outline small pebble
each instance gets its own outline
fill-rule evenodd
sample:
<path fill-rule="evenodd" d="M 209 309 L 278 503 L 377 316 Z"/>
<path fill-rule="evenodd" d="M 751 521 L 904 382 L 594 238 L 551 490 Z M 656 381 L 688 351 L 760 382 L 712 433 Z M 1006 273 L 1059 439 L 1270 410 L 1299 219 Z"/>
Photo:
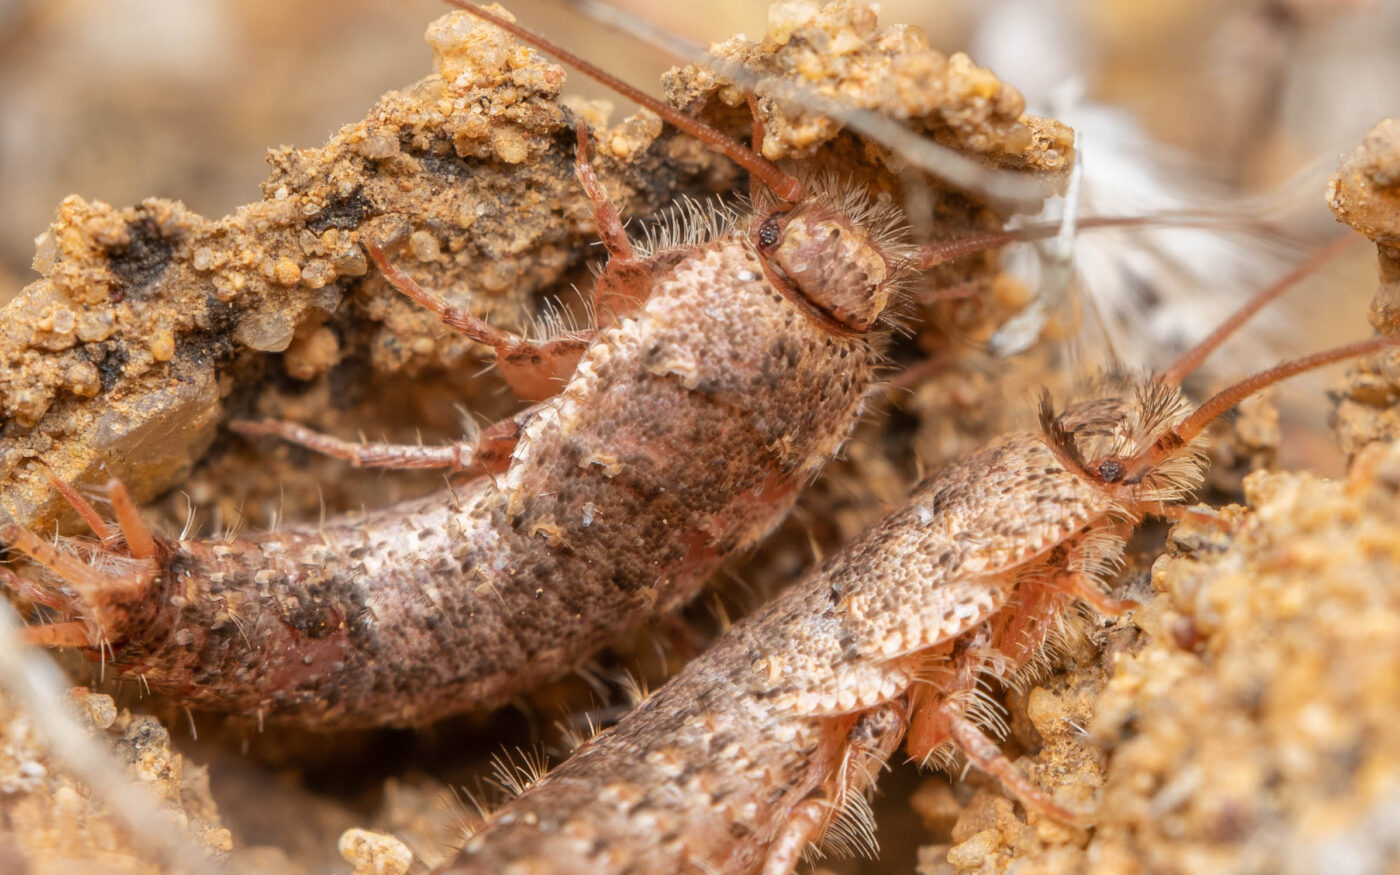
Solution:
<path fill-rule="evenodd" d="M 175 348 L 175 339 L 172 332 L 167 328 L 160 328 L 155 331 L 150 340 L 150 351 L 153 359 L 159 362 L 169 361 L 173 356 Z"/>
<path fill-rule="evenodd" d="M 301 277 L 301 270 L 298 264 L 289 258 L 282 258 L 277 263 L 274 270 L 274 275 L 277 282 L 282 285 L 289 286 L 299 281 Z"/>
<path fill-rule="evenodd" d="M 437 238 L 429 232 L 422 230 L 414 232 L 409 239 L 409 246 L 415 258 L 422 262 L 429 262 L 436 261 L 440 255 L 440 247 Z"/>
<path fill-rule="evenodd" d="M 408 871 L 413 861 L 412 853 L 398 838 L 389 835 L 353 827 L 342 834 L 338 843 L 338 848 L 343 858 L 355 866 L 354 875 L 402 875 Z"/>
<path fill-rule="evenodd" d="M 998 850 L 1002 842 L 1000 829 L 986 829 L 975 834 L 965 841 L 952 847 L 948 852 L 947 861 L 958 870 L 976 869 L 982 867 L 984 861 Z"/>

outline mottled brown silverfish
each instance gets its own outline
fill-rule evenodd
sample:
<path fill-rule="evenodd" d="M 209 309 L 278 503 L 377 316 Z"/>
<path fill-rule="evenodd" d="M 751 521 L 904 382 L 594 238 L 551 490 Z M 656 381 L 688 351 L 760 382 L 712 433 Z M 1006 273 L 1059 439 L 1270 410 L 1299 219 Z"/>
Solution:
<path fill-rule="evenodd" d="M 1120 566 L 1126 539 L 1146 515 L 1165 512 L 1200 486 L 1205 472 L 1204 428 L 1249 393 L 1307 369 L 1400 344 L 1400 338 L 1378 338 L 1292 361 L 1238 383 L 1193 411 L 1177 384 L 1236 325 L 1337 245 L 1269 290 L 1164 374 L 1149 380 L 1106 376 L 1060 414 L 1042 402 L 1039 431 L 1008 435 L 952 464 L 920 483 L 906 503 L 824 562 L 820 569 L 739 624 L 652 696 L 490 816 L 443 873 L 792 872 L 808 845 L 832 834 L 846 844 L 874 841 L 865 795 L 902 738 L 914 760 L 948 762 L 958 753 L 999 780 L 1030 809 L 1066 822 L 1084 822 L 1019 773 L 986 731 L 1003 732 L 1000 717 L 979 691 L 979 682 L 1018 683 L 1036 671 L 1074 599 L 1112 615 L 1134 606 L 1105 594 L 1106 578 Z"/>
<path fill-rule="evenodd" d="M 857 417 L 880 357 L 883 316 L 913 253 L 902 239 L 899 213 L 846 186 L 835 193 L 803 185 L 752 152 L 651 99 L 632 93 L 645 105 L 743 164 L 760 188 L 752 216 L 719 210 L 648 251 L 633 247 L 587 162 L 585 129 L 580 128 L 579 174 L 611 257 L 593 292 L 600 325 L 537 342 L 507 334 L 455 310 L 406 279 L 369 243 L 383 274 L 453 328 L 494 347 L 506 380 L 541 403 L 485 431 L 477 443 L 435 448 L 347 444 L 283 423 L 245 426 L 244 431 L 274 433 L 367 466 L 489 471 L 467 485 L 367 513 L 221 539 L 160 538 L 147 531 L 119 483 L 108 486 L 120 527 L 109 526 L 74 490 L 59 484 L 99 538 L 49 541 L 12 524 L 0 529 L 0 539 L 43 567 L 37 583 L 2 569 L 3 580 L 64 618 L 28 631 L 32 642 L 84 648 L 111 666 L 191 706 L 250 714 L 320 729 L 421 724 L 455 712 L 491 707 L 572 670 L 614 635 L 687 602 L 723 558 L 756 542 L 785 516 L 799 490 L 836 453 Z"/>
<path fill-rule="evenodd" d="M 541 403 L 485 430 L 476 442 L 442 447 L 363 445 L 331 439 L 290 423 L 244 423 L 241 432 L 277 435 L 366 467 L 464 470 L 488 473 L 460 487 L 371 512 L 223 539 L 159 538 L 148 532 L 120 483 L 107 486 L 120 527 L 111 527 L 72 488 L 56 483 L 99 537 L 50 542 L 11 524 L 0 529 L 0 539 L 46 568 L 36 583 L 0 566 L 0 581 L 69 618 L 29 630 L 31 642 L 76 647 L 192 707 L 234 712 L 321 729 L 422 724 L 456 712 L 493 707 L 575 668 L 612 637 L 687 602 L 722 559 L 756 542 L 785 516 L 801 487 L 836 453 L 857 417 L 878 364 L 890 300 L 911 270 L 1011 239 L 937 244 L 917 253 L 904 242 L 898 210 L 849 185 L 804 185 L 747 149 L 493 15 L 491 21 L 579 66 L 741 164 L 754 180 L 753 213 L 717 210 L 679 222 L 648 251 L 633 246 L 588 163 L 586 129 L 581 127 L 578 174 L 611 257 L 592 291 L 599 325 L 534 342 L 502 331 L 451 307 L 397 270 L 371 241 L 365 243 L 388 280 L 464 335 L 493 347 L 502 375 L 523 396 Z M 1040 225 L 1022 232 L 1026 240 L 1055 230 Z M 1147 222 L 1109 217 L 1100 226 Z"/>
<path fill-rule="evenodd" d="M 189 706 L 240 713 L 320 729 L 422 724 L 453 713 L 493 707 L 573 669 L 614 636 L 687 602 L 722 559 L 756 542 L 786 515 L 801 487 L 836 453 L 857 417 L 879 361 L 889 302 L 910 270 L 1013 239 L 1006 235 L 937 244 L 917 253 L 904 242 L 898 210 L 849 185 L 804 186 L 751 151 L 493 15 L 493 22 L 584 69 L 741 164 L 755 182 L 752 214 L 719 209 L 682 223 L 647 251 L 634 247 L 588 163 L 586 130 L 581 127 L 578 172 L 611 257 L 592 291 L 598 325 L 537 342 L 517 337 L 454 309 L 398 271 L 371 241 L 365 243 L 388 280 L 461 333 L 495 348 L 497 365 L 518 393 L 541 403 L 485 430 L 477 441 L 444 447 L 364 445 L 335 440 L 290 423 L 236 424 L 245 433 L 277 435 L 364 466 L 486 472 L 463 486 L 375 511 L 226 538 L 159 538 L 149 532 L 119 482 L 107 485 L 119 526 L 110 526 L 74 489 L 56 482 L 99 538 L 48 541 L 11 524 L 0 529 L 0 539 L 41 566 L 37 582 L 0 566 L 0 580 L 65 618 L 28 631 L 35 643 L 75 647 Z M 1027 240 L 1055 230 L 1041 225 L 1018 232 Z M 1100 226 L 1152 222 L 1109 217 Z"/>

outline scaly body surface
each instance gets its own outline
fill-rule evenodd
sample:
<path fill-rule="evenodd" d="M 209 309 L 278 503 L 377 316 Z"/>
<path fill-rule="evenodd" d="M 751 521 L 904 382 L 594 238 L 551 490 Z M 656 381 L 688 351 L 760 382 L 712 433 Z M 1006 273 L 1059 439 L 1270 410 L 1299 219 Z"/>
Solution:
<path fill-rule="evenodd" d="M 152 558 L 117 560 L 64 585 L 68 608 L 83 619 L 113 665 L 196 706 L 288 719 L 316 728 L 420 724 L 450 713 L 499 705 L 523 689 L 568 672 L 613 635 L 686 602 L 722 558 L 757 541 L 784 516 L 799 489 L 837 451 L 858 413 L 879 356 L 871 335 L 831 331 L 771 286 L 747 228 L 728 227 L 715 238 L 654 253 L 651 294 L 636 313 L 600 330 L 562 391 L 513 419 L 515 449 L 503 471 L 438 494 L 364 514 L 225 540 L 160 541 Z"/>
<path fill-rule="evenodd" d="M 1069 593 L 1056 575 L 1090 574 L 1123 544 L 1104 530 L 1128 521 L 1122 497 L 1068 468 L 1047 434 L 1013 434 L 948 466 L 921 484 L 902 507 L 825 561 L 819 570 L 736 627 L 672 681 L 490 818 L 468 843 L 452 872 L 497 872 L 512 864 L 553 872 L 788 871 L 807 844 L 866 792 L 912 721 L 922 730 L 920 759 L 954 743 L 953 733 L 976 723 L 975 688 L 966 681 L 988 673 L 1006 679 L 1027 666 L 1052 632 Z M 1073 408 L 1059 420 L 1089 431 L 1118 425 L 1122 410 L 1101 404 Z M 1190 477 L 1144 486 L 1154 501 L 1175 498 L 1199 481 L 1200 461 L 1193 453 Z M 1182 406 L 1174 393 L 1153 400 L 1176 413 Z M 967 647 L 967 635 L 985 628 L 979 647 Z"/>
<path fill-rule="evenodd" d="M 948 764 L 960 756 L 995 777 L 1037 815 L 1082 825 L 1087 813 L 1071 811 L 1018 772 L 990 737 L 1006 732 L 998 707 L 983 697 L 986 683 L 1017 685 L 1044 669 L 1075 599 L 1112 616 L 1134 606 L 1105 594 L 1109 575 L 1121 566 L 1126 539 L 1147 514 L 1163 512 L 1201 486 L 1205 474 L 1204 428 L 1232 405 L 1262 387 L 1315 366 L 1395 346 L 1397 338 L 1380 338 L 1289 362 L 1237 384 L 1193 411 L 1175 383 L 1203 354 L 1196 350 L 1163 377 L 1144 382 L 1107 378 L 1057 416 L 1044 401 L 1039 431 L 1008 435 L 946 467 L 920 484 L 904 505 L 827 559 L 817 571 L 731 630 L 681 674 L 485 821 L 445 873 L 497 872 L 513 864 L 528 872 L 792 872 L 808 845 L 831 833 L 835 843 L 869 847 L 874 834 L 863 799 L 901 739 L 915 761 Z M 1280 284 L 1251 302 L 1244 315 L 1282 288 Z M 1225 334 L 1217 332 L 1198 349 L 1211 349 Z"/>
<path fill-rule="evenodd" d="M 855 422 L 878 366 L 890 306 L 913 265 L 934 265 L 903 240 L 903 218 L 890 196 L 873 194 L 854 180 L 801 181 L 689 117 L 651 100 L 646 106 L 740 163 L 752 174 L 751 215 L 693 211 L 648 252 L 633 244 L 587 160 L 587 129 L 579 128 L 578 174 L 610 258 L 593 291 L 596 325 L 541 341 L 515 337 L 462 313 L 403 275 L 372 238 L 361 241 L 387 280 L 463 335 L 493 347 L 504 379 L 539 404 L 484 431 L 479 443 L 439 449 L 345 445 L 285 423 L 249 425 L 367 465 L 485 470 L 485 475 L 465 485 L 395 506 L 226 539 L 155 539 L 145 533 L 134 508 L 119 516 L 125 545 L 87 510 L 102 543 L 77 540 L 55 547 L 11 524 L 0 536 L 53 573 L 36 584 L 6 575 L 12 586 L 68 618 L 30 631 L 34 642 L 80 647 L 183 703 L 323 729 L 422 724 L 453 713 L 491 708 L 574 669 L 612 638 L 685 603 L 723 559 L 756 542 L 786 516 L 798 492 L 838 450 Z M 1047 180 L 1030 173 L 1026 191 L 1043 191 Z"/>

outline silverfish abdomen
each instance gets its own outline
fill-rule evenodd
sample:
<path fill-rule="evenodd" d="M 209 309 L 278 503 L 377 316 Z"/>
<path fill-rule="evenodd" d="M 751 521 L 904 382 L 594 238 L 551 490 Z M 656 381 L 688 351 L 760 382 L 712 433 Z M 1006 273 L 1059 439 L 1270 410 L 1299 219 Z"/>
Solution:
<path fill-rule="evenodd" d="M 758 540 L 786 515 L 799 489 L 839 447 L 856 416 L 878 356 L 868 337 L 833 335 L 771 287 L 749 241 L 741 233 L 699 247 L 656 280 L 641 313 L 601 332 L 566 387 L 527 416 L 508 471 L 455 490 L 358 516 L 225 542 L 180 542 L 161 570 L 164 606 L 158 621 L 139 629 L 109 629 L 115 661 L 196 705 L 280 717 L 323 728 L 421 723 L 459 711 L 500 705 L 521 690 L 566 673 L 617 633 L 688 600 L 723 557 Z"/>

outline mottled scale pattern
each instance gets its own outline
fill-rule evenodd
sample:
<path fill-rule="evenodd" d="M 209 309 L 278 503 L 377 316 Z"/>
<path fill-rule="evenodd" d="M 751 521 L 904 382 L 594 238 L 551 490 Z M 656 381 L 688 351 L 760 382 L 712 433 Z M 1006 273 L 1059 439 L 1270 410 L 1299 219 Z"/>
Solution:
<path fill-rule="evenodd" d="M 758 540 L 787 513 L 797 492 L 839 447 L 857 416 L 879 354 L 867 336 L 834 336 L 771 286 L 745 234 L 735 234 L 657 261 L 668 265 L 639 314 L 603 330 L 562 392 L 521 418 L 523 434 L 506 473 L 436 495 L 370 513 L 233 540 L 179 542 L 161 567 L 154 594 L 135 600 L 113 591 L 91 606 L 113 641 L 113 662 L 194 705 L 282 718 L 321 728 L 419 724 L 454 712 L 500 705 L 527 688 L 568 672 L 613 636 L 686 601 L 725 556 Z"/>
<path fill-rule="evenodd" d="M 798 804 L 821 787 L 841 764 L 849 721 L 813 718 L 778 709 L 750 692 L 751 665 L 765 652 L 756 639 L 732 634 L 628 715 L 620 725 L 584 745 L 574 756 L 493 817 L 483 831 L 467 841 L 462 856 L 446 870 L 454 873 L 557 872 L 739 872 L 756 870 L 777 830 Z"/>
<path fill-rule="evenodd" d="M 903 507 L 872 527 L 827 561 L 821 573 L 833 583 L 825 592 L 812 591 L 801 609 L 811 620 L 796 639 L 784 641 L 781 698 L 800 710 L 822 713 L 843 712 L 879 701 L 887 671 L 905 672 L 898 658 L 955 638 L 997 612 L 1006 602 L 1020 568 L 1101 517 L 1114 505 L 1102 490 L 1083 477 L 1069 473 L 1039 434 L 1023 433 L 1007 437 L 948 466 L 918 486 Z"/>
<path fill-rule="evenodd" d="M 928 651 L 965 634 L 1009 606 L 1024 568 L 1092 522 L 1101 523 L 1114 498 L 1104 489 L 1063 467 L 1040 434 L 1012 436 L 941 470 L 918 487 L 905 505 L 832 556 L 814 573 L 725 634 L 715 646 L 622 720 L 489 819 L 447 872 L 749 872 L 761 867 L 768 848 L 804 799 L 830 797 L 859 720 L 892 707 L 901 713 Z M 847 789 L 862 793 L 866 783 L 857 781 Z"/>

